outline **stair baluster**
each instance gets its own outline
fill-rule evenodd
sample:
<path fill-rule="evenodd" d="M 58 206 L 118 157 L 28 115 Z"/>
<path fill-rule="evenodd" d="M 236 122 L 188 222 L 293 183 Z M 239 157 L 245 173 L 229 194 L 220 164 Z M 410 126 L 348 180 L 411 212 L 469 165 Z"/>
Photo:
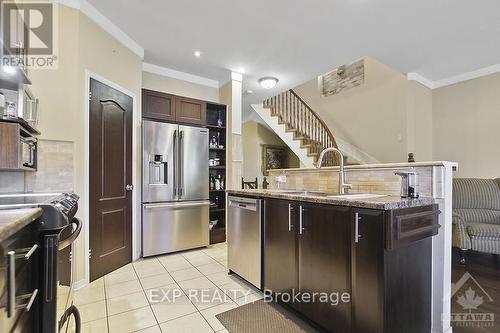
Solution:
<path fill-rule="evenodd" d="M 320 153 L 324 149 L 330 147 L 337 147 L 334 136 L 324 122 L 315 111 L 314 111 L 291 89 L 265 100 L 263 104 L 265 108 L 270 108 L 271 115 L 278 117 L 279 123 L 285 124 L 287 131 L 293 131 L 294 138 L 301 141 L 301 146 L 307 147 L 309 157 L 313 156 L 316 161 Z M 333 166 L 338 164 L 338 158 L 332 154 L 327 154 L 323 165 Z"/>

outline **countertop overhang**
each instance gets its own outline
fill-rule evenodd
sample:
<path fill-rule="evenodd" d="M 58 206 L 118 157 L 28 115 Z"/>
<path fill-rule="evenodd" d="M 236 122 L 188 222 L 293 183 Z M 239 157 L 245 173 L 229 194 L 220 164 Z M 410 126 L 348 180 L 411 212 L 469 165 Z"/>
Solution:
<path fill-rule="evenodd" d="M 24 208 L 20 209 L 14 209 L 0 210 L 0 242 L 2 242 L 41 216 L 43 212 L 41 208 Z"/>
<path fill-rule="evenodd" d="M 225 191 L 230 195 L 234 195 L 258 198 L 272 198 L 296 201 L 352 207 L 385 210 L 392 210 L 426 206 L 436 204 L 435 199 L 428 197 L 414 198 L 403 198 L 389 195 L 382 197 L 366 199 L 348 199 L 325 196 L 313 195 L 304 195 L 296 194 L 297 190 L 275 190 L 253 189 L 247 189 L 243 190 L 229 190 Z"/>

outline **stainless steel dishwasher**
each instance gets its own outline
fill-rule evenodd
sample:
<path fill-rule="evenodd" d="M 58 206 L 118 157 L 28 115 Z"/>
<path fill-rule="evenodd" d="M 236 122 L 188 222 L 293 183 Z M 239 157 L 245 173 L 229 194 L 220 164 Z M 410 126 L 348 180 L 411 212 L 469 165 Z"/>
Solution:
<path fill-rule="evenodd" d="M 261 258 L 262 254 L 261 250 L 262 228 L 262 200 L 259 199 L 229 196 L 228 201 L 227 239 L 228 251 L 228 266 L 229 270 L 237 274 L 258 288 L 261 289 Z"/>

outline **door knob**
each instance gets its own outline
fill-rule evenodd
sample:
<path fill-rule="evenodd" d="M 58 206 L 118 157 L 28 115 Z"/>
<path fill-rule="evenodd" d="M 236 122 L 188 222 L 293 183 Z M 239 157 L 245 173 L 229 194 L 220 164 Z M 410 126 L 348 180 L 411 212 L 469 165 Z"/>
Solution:
<path fill-rule="evenodd" d="M 132 191 L 134 188 L 134 186 L 129 184 L 127 184 L 125 188 L 126 188 L 127 191 Z"/>

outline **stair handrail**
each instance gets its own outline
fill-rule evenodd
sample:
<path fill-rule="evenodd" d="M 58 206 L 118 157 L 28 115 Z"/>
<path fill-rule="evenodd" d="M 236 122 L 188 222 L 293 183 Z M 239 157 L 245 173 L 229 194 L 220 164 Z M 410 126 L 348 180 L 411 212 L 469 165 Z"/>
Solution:
<path fill-rule="evenodd" d="M 338 148 L 335 138 L 329 128 L 320 116 L 292 89 L 289 89 L 264 101 L 263 106 L 271 108 L 271 114 L 278 117 L 281 122 L 286 124 L 287 128 L 295 131 L 298 137 L 304 137 L 310 153 L 317 158 L 322 150 L 326 148 L 333 147 Z M 324 161 L 329 165 L 338 165 L 339 161 L 336 155 L 328 153 Z"/>
<path fill-rule="evenodd" d="M 326 131 L 329 137 L 333 144 L 333 147 L 338 148 L 335 138 L 329 128 L 320 116 L 297 94 L 293 89 L 289 89 L 290 92 L 300 101 L 306 106 L 310 113 L 312 113 L 317 120 L 318 118 L 318 120 L 322 126 Z"/>

